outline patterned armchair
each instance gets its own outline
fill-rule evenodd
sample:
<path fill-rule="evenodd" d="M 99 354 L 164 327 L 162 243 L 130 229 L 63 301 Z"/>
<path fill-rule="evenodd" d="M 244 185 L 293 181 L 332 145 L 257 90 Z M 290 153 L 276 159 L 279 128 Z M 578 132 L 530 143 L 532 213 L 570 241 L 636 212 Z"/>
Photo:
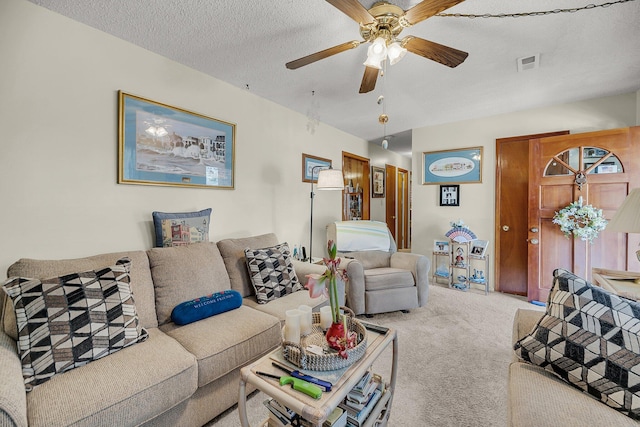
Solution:
<path fill-rule="evenodd" d="M 428 297 L 428 275 L 430 267 L 430 260 L 423 255 L 401 252 L 397 252 L 397 246 L 385 223 L 374 221 L 338 221 L 327 225 L 327 240 L 336 241 L 338 256 L 342 258 L 341 267 L 345 269 L 349 278 L 346 288 L 346 305 L 357 314 L 372 314 L 417 308 L 425 305 Z"/>

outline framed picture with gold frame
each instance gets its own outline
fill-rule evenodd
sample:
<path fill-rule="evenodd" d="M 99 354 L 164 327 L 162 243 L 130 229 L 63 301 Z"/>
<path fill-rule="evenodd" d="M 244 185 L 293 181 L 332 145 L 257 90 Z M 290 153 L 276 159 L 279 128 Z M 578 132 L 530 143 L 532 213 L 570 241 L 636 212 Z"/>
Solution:
<path fill-rule="evenodd" d="M 329 159 L 319 157 L 303 153 L 302 156 L 302 181 L 310 183 L 317 183 L 318 175 L 319 171 L 324 169 L 328 169 L 332 165 L 332 161 Z"/>
<path fill-rule="evenodd" d="M 210 117 L 129 94 L 119 91 L 119 158 L 118 183 L 209 188 L 234 189 L 235 134 L 235 124 L 215 119 Z"/>
<path fill-rule="evenodd" d="M 482 161 L 483 147 L 471 147 L 471 148 L 426 152 L 422 152 L 423 158 L 422 184 L 449 184 L 482 183 Z"/>

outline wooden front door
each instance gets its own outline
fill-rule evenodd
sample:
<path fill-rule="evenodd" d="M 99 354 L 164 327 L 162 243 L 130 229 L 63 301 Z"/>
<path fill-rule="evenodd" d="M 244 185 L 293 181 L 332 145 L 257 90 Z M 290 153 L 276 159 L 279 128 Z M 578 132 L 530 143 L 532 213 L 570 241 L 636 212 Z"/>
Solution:
<path fill-rule="evenodd" d="M 496 145 L 497 168 L 496 173 L 496 245 L 495 249 L 496 263 L 495 283 L 497 291 L 520 295 L 527 295 L 528 265 L 527 243 L 529 158 L 529 143 L 531 139 L 562 135 L 567 135 L 568 131 L 496 139 Z"/>
<path fill-rule="evenodd" d="M 582 204 L 589 204 L 601 209 L 607 219 L 611 218 L 630 190 L 640 184 L 640 128 L 636 127 L 538 139 L 530 141 L 528 252 L 528 300 L 546 301 L 552 284 L 552 275 L 555 268 L 563 268 L 589 280 L 592 266 L 620 270 L 627 270 L 635 267 L 629 253 L 635 249 L 632 245 L 637 243 L 635 238 L 628 239 L 625 233 L 602 232 L 593 244 L 577 239 L 565 237 L 557 224 L 552 223 L 555 213 L 572 202 L 582 200 Z"/>
<path fill-rule="evenodd" d="M 385 220 L 390 231 L 395 240 L 397 241 L 397 235 L 396 228 L 397 224 L 396 213 L 397 206 L 396 187 L 397 178 L 396 180 L 397 169 L 394 165 L 385 165 L 386 177 L 386 188 L 387 188 L 385 204 Z"/>

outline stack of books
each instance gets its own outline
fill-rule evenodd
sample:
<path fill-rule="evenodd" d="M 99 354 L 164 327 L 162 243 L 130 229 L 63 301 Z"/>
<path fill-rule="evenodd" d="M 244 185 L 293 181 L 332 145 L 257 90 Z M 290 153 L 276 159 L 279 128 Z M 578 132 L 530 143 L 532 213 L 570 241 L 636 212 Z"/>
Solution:
<path fill-rule="evenodd" d="M 275 400 L 273 399 L 266 399 L 263 403 L 269 410 L 269 417 L 267 425 L 269 427 L 312 427 L 312 424 L 308 421 L 302 418 L 297 414 Z M 347 423 L 347 414 L 341 407 L 336 407 L 323 424 L 323 427 L 346 427 Z"/>
<path fill-rule="evenodd" d="M 358 383 L 347 395 L 345 399 L 339 406 L 346 412 L 347 416 L 346 425 L 352 427 L 360 427 L 364 424 L 372 410 L 380 399 L 384 391 L 384 385 L 380 376 L 368 370 Z"/>
<path fill-rule="evenodd" d="M 300 418 L 297 414 L 275 400 L 273 399 L 266 399 L 263 403 L 269 411 L 268 427 L 286 427 L 301 426 L 300 422 Z"/>

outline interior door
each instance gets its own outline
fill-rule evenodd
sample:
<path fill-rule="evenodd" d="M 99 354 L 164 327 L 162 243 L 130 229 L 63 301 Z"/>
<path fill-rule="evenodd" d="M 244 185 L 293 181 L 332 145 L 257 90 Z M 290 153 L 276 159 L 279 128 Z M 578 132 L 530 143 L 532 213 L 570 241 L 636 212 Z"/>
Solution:
<path fill-rule="evenodd" d="M 358 195 L 361 204 L 360 219 L 366 220 L 370 219 L 370 162 L 368 158 L 342 151 L 342 164 L 343 174 L 346 182 L 350 185 L 351 191 Z M 351 199 L 345 196 L 345 192 L 343 191 L 342 219 L 347 220 L 351 219 L 350 208 L 349 203 Z"/>
<path fill-rule="evenodd" d="M 386 211 L 385 216 L 386 223 L 394 238 L 397 242 L 397 236 L 396 227 L 397 223 L 396 214 L 397 205 L 396 186 L 397 178 L 396 180 L 397 169 L 394 165 L 385 165 L 387 193 L 386 194 L 385 207 Z"/>
<path fill-rule="evenodd" d="M 568 131 L 496 139 L 496 227 L 495 232 L 496 240 L 495 249 L 496 263 L 495 282 L 497 291 L 520 295 L 527 295 L 528 265 L 527 243 L 529 159 L 529 143 L 531 139 L 569 134 Z"/>
<path fill-rule="evenodd" d="M 552 284 L 552 274 L 555 268 L 564 268 L 589 280 L 592 266 L 620 270 L 638 269 L 637 261 L 630 255 L 637 244 L 637 238 L 632 235 L 629 239 L 625 233 L 602 232 L 592 244 L 578 239 L 569 239 L 564 236 L 558 225 L 552 223 L 555 213 L 572 202 L 581 200 L 603 210 L 606 218 L 611 218 L 630 190 L 640 184 L 640 128 L 636 127 L 547 138 L 535 139 L 530 142 L 529 199 L 528 264 L 528 300 L 546 301 Z"/>
<path fill-rule="evenodd" d="M 410 247 L 409 242 L 409 174 L 407 170 L 398 168 L 397 177 L 397 205 L 396 209 L 397 215 L 397 236 L 396 240 L 398 249 L 407 249 Z"/>

